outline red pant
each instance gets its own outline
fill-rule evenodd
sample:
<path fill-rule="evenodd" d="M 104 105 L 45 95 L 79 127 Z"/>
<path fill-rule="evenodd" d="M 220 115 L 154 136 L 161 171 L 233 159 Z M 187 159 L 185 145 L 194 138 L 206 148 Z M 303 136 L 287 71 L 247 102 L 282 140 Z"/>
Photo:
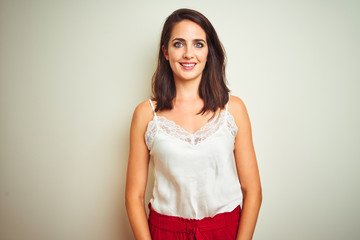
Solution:
<path fill-rule="evenodd" d="M 207 217 L 200 220 L 180 218 L 180 217 L 169 216 L 160 214 L 153 210 L 149 203 L 150 212 L 148 221 L 152 240 L 193 240 L 235 240 L 238 228 L 240 215 L 241 211 L 239 206 L 235 208 L 232 212 L 221 213 L 214 216 L 213 218 Z"/>

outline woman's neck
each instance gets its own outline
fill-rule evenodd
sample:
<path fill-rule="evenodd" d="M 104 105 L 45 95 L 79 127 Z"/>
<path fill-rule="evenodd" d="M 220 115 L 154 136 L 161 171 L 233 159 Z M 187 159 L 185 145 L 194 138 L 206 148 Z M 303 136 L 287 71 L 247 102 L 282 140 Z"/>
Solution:
<path fill-rule="evenodd" d="M 200 99 L 199 92 L 199 87 L 201 79 L 197 80 L 191 80 L 187 81 L 181 80 L 175 80 L 176 94 L 175 99 L 179 101 L 193 101 L 198 100 Z"/>

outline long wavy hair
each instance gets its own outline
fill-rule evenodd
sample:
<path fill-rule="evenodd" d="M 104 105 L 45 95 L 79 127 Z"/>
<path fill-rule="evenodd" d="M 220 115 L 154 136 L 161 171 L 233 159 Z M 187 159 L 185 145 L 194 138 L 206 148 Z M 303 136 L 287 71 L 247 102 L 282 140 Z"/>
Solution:
<path fill-rule="evenodd" d="M 205 31 L 208 45 L 208 53 L 207 62 L 203 72 L 200 84 L 198 89 L 200 98 L 204 99 L 204 105 L 202 109 L 198 114 L 203 114 L 210 110 L 214 112 L 219 108 L 222 109 L 229 100 L 229 93 L 230 91 L 226 84 L 225 67 L 226 54 L 224 49 L 213 26 L 205 16 L 195 10 L 187 9 L 178 9 L 171 14 L 165 21 L 161 35 L 157 68 L 152 79 L 152 86 L 153 98 L 157 103 L 155 111 L 161 110 L 172 109 L 173 107 L 172 101 L 176 95 L 176 91 L 173 73 L 169 63 L 164 56 L 162 50 L 162 45 L 167 50 L 172 30 L 175 24 L 183 20 L 189 20 L 199 25 Z"/>

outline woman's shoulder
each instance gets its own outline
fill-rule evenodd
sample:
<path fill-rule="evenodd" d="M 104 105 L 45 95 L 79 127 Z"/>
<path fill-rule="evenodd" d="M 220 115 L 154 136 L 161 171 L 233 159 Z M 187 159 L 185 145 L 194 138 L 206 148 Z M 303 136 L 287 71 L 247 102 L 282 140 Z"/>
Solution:
<path fill-rule="evenodd" d="M 133 120 L 132 120 L 135 125 L 141 128 L 145 128 L 147 125 L 152 119 L 154 114 L 149 100 L 145 100 L 137 105 L 134 111 L 133 116 Z M 152 101 L 153 105 L 154 104 L 156 103 Z M 156 106 L 155 104 L 154 107 Z"/>
<path fill-rule="evenodd" d="M 141 102 L 136 106 L 135 111 L 135 112 L 139 113 L 143 113 L 145 112 L 150 113 L 148 112 L 152 113 L 152 109 L 150 101 L 151 101 L 154 107 L 156 106 L 156 102 L 149 99 L 147 100 L 145 100 Z"/>
<path fill-rule="evenodd" d="M 246 107 L 244 101 L 239 97 L 234 95 L 230 95 L 229 104 L 229 109 L 231 109 L 236 112 L 241 111 L 242 111 L 247 108 Z"/>
<path fill-rule="evenodd" d="M 241 120 L 246 119 L 248 118 L 248 114 L 247 109 L 243 100 L 239 97 L 234 95 L 230 95 L 228 110 L 234 117 L 236 121 L 236 122 L 240 122 Z"/>

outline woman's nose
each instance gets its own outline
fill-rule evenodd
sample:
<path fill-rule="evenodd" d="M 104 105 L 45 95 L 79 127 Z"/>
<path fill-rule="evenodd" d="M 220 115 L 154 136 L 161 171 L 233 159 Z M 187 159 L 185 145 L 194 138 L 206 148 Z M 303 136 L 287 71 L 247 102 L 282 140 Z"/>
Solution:
<path fill-rule="evenodd" d="M 182 56 L 186 59 L 190 59 L 194 57 L 194 53 L 191 45 L 189 45 L 185 47 L 184 52 L 184 56 Z"/>

